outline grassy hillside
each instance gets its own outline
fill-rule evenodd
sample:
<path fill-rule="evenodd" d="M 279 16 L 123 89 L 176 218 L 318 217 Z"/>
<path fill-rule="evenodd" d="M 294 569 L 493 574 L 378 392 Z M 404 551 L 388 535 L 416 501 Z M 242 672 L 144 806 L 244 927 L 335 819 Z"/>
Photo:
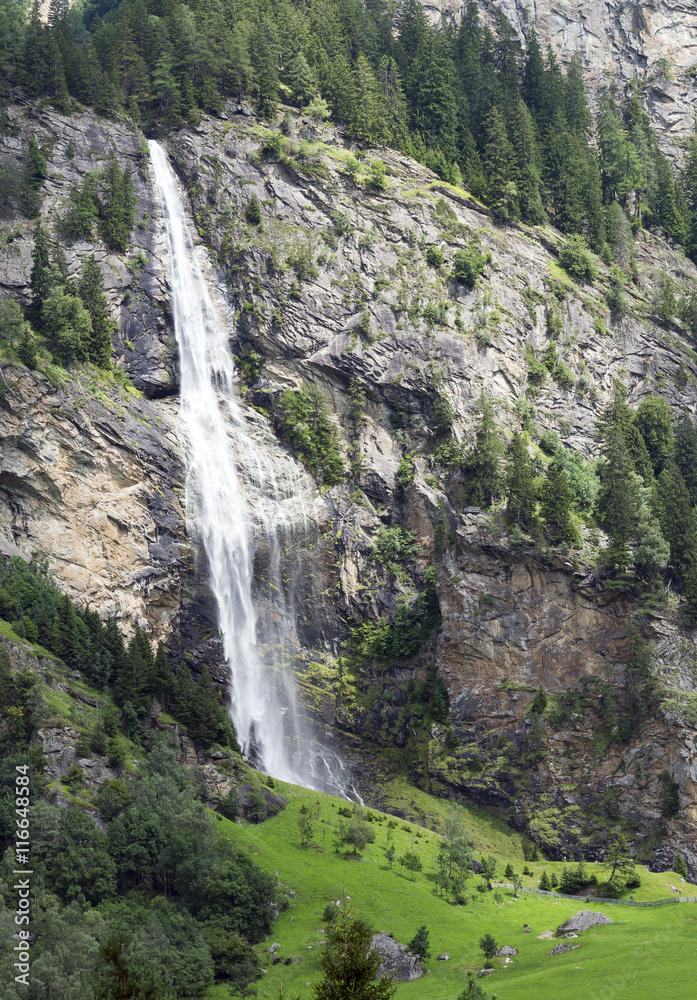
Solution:
<path fill-rule="evenodd" d="M 257 948 L 267 973 L 258 984 L 260 997 L 278 997 L 279 985 L 307 1000 L 313 994 L 309 985 L 319 976 L 318 953 L 324 943 L 323 911 L 328 901 L 347 895 L 358 915 L 407 944 L 422 923 L 429 929 L 432 956 L 422 979 L 398 987 L 397 997 L 451 1000 L 462 991 L 466 970 L 484 965 L 477 941 L 485 932 L 520 951 L 506 968 L 502 959 L 495 959 L 496 970 L 484 985 L 501 1000 L 538 1000 L 586 997 L 691 1000 L 694 994 L 693 977 L 697 904 L 642 908 L 595 904 L 528 895 L 516 899 L 506 890 L 499 905 L 491 892 L 467 906 L 454 906 L 435 894 L 431 873 L 440 834 L 403 819 L 392 830 L 397 857 L 410 849 L 422 857 L 424 869 L 413 878 L 397 866 L 390 872 L 384 857 L 389 817 L 373 811 L 376 839 L 360 858 L 348 858 L 337 851 L 336 828 L 342 801 L 276 782 L 276 789 L 290 800 L 284 812 L 258 826 L 241 826 L 221 820 L 221 834 L 243 844 L 261 867 L 277 874 L 280 885 L 296 893 L 274 927 L 272 939 Z M 523 865 L 521 838 L 484 814 L 467 810 L 404 788 L 401 805 L 421 810 L 421 821 L 439 830 L 450 812 L 458 809 L 466 822 L 476 851 L 496 854 L 502 871 L 509 859 L 519 871 Z M 595 928 L 578 937 L 579 949 L 558 957 L 547 956 L 554 942 L 536 937 L 585 907 L 605 911 L 614 924 Z M 681 883 L 678 875 L 642 871 L 642 884 L 633 897 L 642 900 L 671 897 L 670 884 L 681 885 L 684 894 L 697 895 L 697 888 Z M 315 827 L 312 846 L 301 846 L 298 820 L 302 804 L 320 803 L 320 820 Z M 535 886 L 543 869 L 560 871 L 562 864 L 543 862 L 531 866 L 536 872 L 523 883 Z M 224 987 L 215 987 L 207 995 L 208 1000 L 220 1000 L 228 995 Z M 272 941 L 281 943 L 275 966 L 267 950 Z M 438 963 L 436 955 L 448 951 L 452 960 Z M 467 886 L 469 893 L 481 879 L 472 875 Z M 523 932 L 525 922 L 532 932 Z"/>

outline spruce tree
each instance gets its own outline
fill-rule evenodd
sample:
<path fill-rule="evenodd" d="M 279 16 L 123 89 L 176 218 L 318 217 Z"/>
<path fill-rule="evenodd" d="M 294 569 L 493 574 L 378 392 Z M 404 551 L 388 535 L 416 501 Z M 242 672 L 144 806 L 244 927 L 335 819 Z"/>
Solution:
<path fill-rule="evenodd" d="M 521 434 L 516 431 L 506 451 L 505 489 L 506 495 L 506 521 L 510 526 L 517 525 L 526 530 L 530 528 L 533 522 L 536 504 L 532 466 L 527 447 Z"/>
<path fill-rule="evenodd" d="M 42 201 L 41 190 L 44 181 L 47 177 L 46 161 L 35 139 L 32 135 L 28 141 L 22 190 L 24 211 L 31 218 L 39 216 Z"/>
<path fill-rule="evenodd" d="M 649 583 L 657 579 L 660 572 L 667 565 L 670 554 L 670 548 L 662 533 L 659 520 L 652 507 L 650 491 L 643 488 L 640 492 L 641 499 L 632 547 L 632 559 L 638 576 Z"/>
<path fill-rule="evenodd" d="M 466 491 L 469 502 L 488 509 L 502 494 L 503 488 L 502 465 L 503 444 L 497 431 L 493 407 L 490 401 L 482 393 L 478 405 L 479 415 L 475 430 L 475 443 L 466 460 Z"/>
<path fill-rule="evenodd" d="M 690 497 L 690 502 L 693 507 L 697 506 L 697 428 L 689 412 L 685 410 L 681 418 L 676 422 L 674 430 L 675 452 L 674 456 L 675 462 L 681 473 Z"/>
<path fill-rule="evenodd" d="M 127 249 L 135 219 L 135 198 L 133 190 L 130 168 L 126 167 L 121 170 L 115 152 L 111 149 L 99 192 L 99 229 L 101 237 L 109 248 L 123 252 Z"/>
<path fill-rule="evenodd" d="M 92 328 L 87 351 L 89 360 L 99 367 L 106 369 L 110 368 L 112 347 L 111 335 L 116 332 L 116 325 L 111 318 L 104 290 L 101 270 L 97 261 L 92 257 L 85 256 L 82 260 L 82 264 L 77 289 L 78 294 L 91 318 Z"/>
<path fill-rule="evenodd" d="M 188 725 L 190 734 L 193 740 L 205 748 L 217 741 L 221 719 L 221 706 L 210 676 L 207 666 L 204 666 L 195 690 L 190 721 Z"/>
<path fill-rule="evenodd" d="M 658 475 L 662 469 L 673 456 L 675 445 L 673 435 L 671 410 L 664 398 L 655 396 L 648 396 L 642 400 L 634 416 L 633 421 L 641 434 L 647 449 L 655 474 Z"/>
<path fill-rule="evenodd" d="M 572 506 L 572 495 L 564 477 L 560 466 L 555 459 L 549 464 L 542 489 L 541 502 L 541 514 L 547 534 L 552 545 L 558 545 L 562 544 L 573 545 L 577 539 L 577 533 L 571 516 Z"/>
<path fill-rule="evenodd" d="M 493 211 L 498 217 L 505 220 L 516 216 L 518 212 L 518 192 L 513 180 L 515 155 L 508 137 L 503 117 L 498 108 L 493 107 L 486 120 L 486 140 L 483 159 L 483 164 L 487 185 L 487 200 Z"/>
<path fill-rule="evenodd" d="M 301 108 L 305 107 L 316 93 L 316 84 L 313 73 L 303 52 L 299 51 L 288 64 L 288 79 L 293 95 Z"/>
<path fill-rule="evenodd" d="M 688 490 L 677 465 L 670 460 L 664 467 L 657 481 L 657 489 L 659 505 L 659 513 L 663 535 L 670 545 L 670 566 L 674 573 L 679 584 L 683 583 L 697 562 L 697 528 Z"/>
<path fill-rule="evenodd" d="M 41 326 L 41 316 L 43 304 L 48 297 L 52 286 L 50 260 L 50 247 L 47 235 L 40 222 L 36 226 L 34 233 L 34 245 L 32 253 L 32 267 L 30 275 L 30 286 L 32 294 L 32 301 L 29 312 L 29 316 L 33 326 L 39 330 Z"/>

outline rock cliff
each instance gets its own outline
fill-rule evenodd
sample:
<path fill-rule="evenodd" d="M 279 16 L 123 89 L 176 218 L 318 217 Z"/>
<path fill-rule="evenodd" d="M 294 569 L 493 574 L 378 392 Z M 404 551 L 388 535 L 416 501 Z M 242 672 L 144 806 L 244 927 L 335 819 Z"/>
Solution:
<path fill-rule="evenodd" d="M 660 322 L 655 301 L 662 274 L 687 291 L 697 274 L 682 256 L 650 234 L 638 234 L 634 250 L 640 279 L 626 289 L 630 314 L 613 325 L 603 299 L 609 272 L 601 263 L 596 284 L 577 286 L 558 266 L 562 237 L 549 228 L 502 227 L 472 197 L 395 152 L 359 156 L 333 131 L 302 122 L 300 135 L 279 146 L 268 128 L 228 108 L 229 115 L 177 133 L 168 150 L 189 195 L 193 219 L 232 313 L 231 334 L 236 356 L 264 362 L 244 391 L 265 428 L 283 390 L 307 382 L 321 389 L 356 474 L 311 505 L 296 590 L 299 680 L 320 720 L 364 770 L 366 794 L 377 798 L 384 761 L 361 752 L 366 745 L 408 747 L 413 778 L 439 794 L 466 797 L 495 808 L 554 853 L 600 856 L 610 828 L 622 822 L 660 863 L 671 862 L 677 845 L 696 866 L 695 638 L 679 628 L 677 598 L 640 617 L 644 634 L 657 645 L 663 703 L 655 717 L 631 744 L 599 743 L 589 711 L 535 726 L 528 710 L 540 684 L 553 696 L 578 688 L 585 678 L 622 677 L 626 622 L 637 601 L 608 587 L 593 563 L 603 539 L 589 530 L 576 556 L 516 542 L 482 511 L 456 504 L 447 469 L 428 456 L 436 397 L 445 396 L 455 412 L 454 435 L 467 443 L 481 392 L 491 398 L 507 434 L 527 419 L 535 434 L 550 430 L 587 458 L 596 454 L 595 421 L 618 375 L 626 382 L 632 404 L 658 389 L 674 409 L 697 410 L 697 358 L 679 321 Z M 134 128 L 18 107 L 15 121 L 54 149 L 43 212 L 54 226 L 71 184 L 115 145 L 137 174 L 138 216 L 134 249 L 124 256 L 99 254 L 120 330 L 116 345 L 123 367 L 149 400 L 107 382 L 7 367 L 0 422 L 2 451 L 0 530 L 6 551 L 46 553 L 59 583 L 72 595 L 131 621 L 150 620 L 154 632 L 215 661 L 219 656 L 210 595 L 185 537 L 176 401 L 176 364 L 166 296 L 167 267 L 161 219 Z M 379 619 L 423 589 L 425 569 L 435 561 L 443 625 L 433 645 L 414 660 L 347 674 L 336 655 L 351 623 Z M 435 663 L 447 685 L 451 708 L 447 722 L 414 740 L 404 716 L 409 680 L 423 678 Z M 27 299 L 32 225 L 17 219 L 2 228 L 3 291 Z M 370 555 L 380 527 L 400 523 L 416 533 L 419 553 L 398 572 L 389 573 Z M 550 344 L 550 325 L 558 326 L 557 351 L 570 375 L 561 384 L 546 375 L 528 400 L 530 361 Z M 473 239 L 490 261 L 474 289 L 451 277 L 453 252 Z M 394 492 L 404 450 L 415 454 L 415 480 L 402 500 Z M 665 817 L 661 797 L 667 776 L 679 786 L 680 812 Z M 261 226 L 248 221 L 246 207 L 255 193 L 261 206 Z M 439 247 L 445 262 L 437 268 L 426 261 L 427 247 Z M 69 266 L 76 270 L 83 249 L 69 248 Z M 544 745 L 526 766 L 532 737 Z M 286 579 L 292 579 L 294 552 L 286 552 Z M 73 163 L 64 147 L 70 134 L 77 150 Z"/>

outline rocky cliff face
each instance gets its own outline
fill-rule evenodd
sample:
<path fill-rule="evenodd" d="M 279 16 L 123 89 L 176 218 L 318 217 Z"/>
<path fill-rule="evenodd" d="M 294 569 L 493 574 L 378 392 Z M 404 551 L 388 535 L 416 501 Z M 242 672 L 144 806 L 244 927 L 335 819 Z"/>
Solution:
<path fill-rule="evenodd" d="M 271 414 L 282 391 L 306 381 L 322 391 L 356 474 L 311 503 L 299 562 L 292 551 L 284 553 L 286 580 L 294 579 L 299 635 L 306 648 L 297 657 L 299 678 L 321 721 L 365 770 L 367 794 L 378 795 L 379 768 L 360 752 L 365 743 L 410 748 L 414 778 L 436 791 L 493 805 L 555 852 L 601 854 L 609 826 L 621 820 L 665 863 L 678 847 L 697 865 L 694 638 L 678 629 L 676 599 L 640 619 L 646 637 L 656 642 L 664 698 L 657 716 L 631 744 L 600 744 L 589 711 L 542 724 L 542 752 L 529 757 L 534 726 L 528 711 L 538 685 L 557 696 L 589 678 L 622 677 L 627 615 L 636 605 L 610 589 L 592 564 L 602 539 L 589 530 L 576 557 L 514 543 L 489 515 L 457 504 L 447 470 L 428 456 L 434 401 L 444 395 L 455 410 L 454 434 L 467 442 L 481 392 L 493 400 L 500 423 L 508 433 L 527 418 L 538 432 L 552 430 L 587 458 L 595 453 L 595 419 L 618 375 L 627 383 L 632 404 L 658 389 L 675 408 L 697 409 L 697 359 L 679 322 L 660 324 L 654 300 L 662 273 L 687 290 L 697 275 L 684 258 L 650 235 L 638 236 L 635 248 L 640 280 L 626 289 L 631 314 L 613 325 L 603 300 L 609 274 L 602 264 L 595 286 L 576 286 L 557 265 L 562 238 L 551 229 L 499 226 L 475 200 L 397 153 L 381 151 L 385 172 L 346 148 L 334 132 L 305 124 L 300 136 L 279 147 L 262 124 L 231 114 L 177 134 L 168 150 L 190 197 L 193 217 L 232 312 L 231 333 L 236 355 L 265 362 L 246 390 L 250 402 Z M 54 223 L 71 182 L 97 163 L 113 141 L 138 171 L 139 210 L 134 249 L 123 257 L 100 256 L 120 330 L 117 346 L 125 369 L 150 399 L 138 399 L 113 385 L 5 368 L 9 387 L 0 414 L 3 453 L 1 531 L 7 551 L 46 553 L 58 580 L 71 594 L 131 620 L 149 619 L 157 636 L 174 632 L 180 644 L 216 660 L 212 603 L 185 537 L 175 392 L 177 379 L 166 296 L 167 265 L 161 221 L 134 131 L 82 118 L 16 111 L 17 122 L 54 147 L 44 209 Z M 335 657 L 352 621 L 377 620 L 422 589 L 425 569 L 436 561 L 443 626 L 434 645 L 413 661 L 367 669 L 348 679 Z M 414 742 L 404 717 L 408 683 L 438 664 L 451 701 L 450 718 Z M 3 230 L 3 290 L 27 299 L 32 225 L 17 220 Z M 416 532 L 419 552 L 399 573 L 388 573 L 370 554 L 380 526 L 400 523 Z M 557 353 L 571 374 L 562 385 L 546 377 L 526 403 L 530 359 L 550 344 L 549 330 L 559 326 Z M 451 278 L 452 255 L 472 239 L 492 258 L 475 289 Z M 404 450 L 416 455 L 415 478 L 404 499 L 395 497 L 395 482 Z M 680 787 L 680 814 L 674 819 L 661 815 L 665 773 Z M 245 209 L 254 193 L 261 204 L 262 226 L 248 222 Z M 442 250 L 444 266 L 427 265 L 428 246 Z M 73 247 L 68 262 L 76 270 L 81 248 Z M 75 163 L 62 147 L 73 136 Z"/>
<path fill-rule="evenodd" d="M 631 292 L 632 314 L 613 327 L 602 300 L 605 272 L 594 287 L 578 287 L 567 279 L 556 263 L 561 238 L 550 230 L 499 227 L 466 193 L 449 187 L 412 162 L 386 151 L 387 189 L 371 184 L 369 162 L 355 162 L 328 129 L 321 143 L 312 128 L 279 155 L 268 146 L 268 133 L 256 124 L 211 121 L 172 142 L 169 150 L 190 193 L 199 231 L 211 248 L 237 314 L 235 349 L 242 358 L 254 351 L 267 361 L 251 392 L 267 408 L 283 389 L 305 380 L 321 387 L 347 440 L 360 449 L 362 468 L 351 487 L 332 489 L 326 496 L 325 571 L 335 599 L 312 608 L 324 624 L 315 635 L 335 636 L 324 615 L 357 620 L 391 611 L 418 586 L 445 520 L 453 543 L 440 561 L 439 592 L 444 621 L 434 654 L 450 694 L 457 751 L 436 726 L 415 774 L 433 788 L 502 807 L 513 821 L 529 827 L 552 851 L 602 851 L 608 819 L 635 822 L 642 837 L 666 844 L 663 861 L 678 842 L 694 859 L 695 777 L 691 712 L 693 640 L 677 629 L 675 604 L 644 622 L 646 636 L 656 641 L 665 688 L 685 690 L 682 711 L 667 707 L 635 745 L 597 748 L 589 721 L 546 728 L 547 754 L 525 778 L 502 761 L 497 746 L 503 732 L 523 751 L 531 724 L 527 711 L 539 684 L 552 694 L 567 691 L 585 677 L 621 676 L 630 600 L 609 590 L 591 564 L 600 540 L 590 532 L 577 558 L 514 547 L 490 518 L 475 509 L 458 512 L 448 502 L 447 484 L 425 455 L 435 394 L 444 392 L 456 411 L 455 434 L 467 441 L 479 393 L 489 395 L 504 426 L 518 426 L 531 348 L 539 354 L 548 341 L 549 316 L 560 308 L 563 328 L 557 349 L 574 376 L 564 390 L 548 378 L 534 401 L 534 420 L 588 457 L 595 453 L 594 421 L 618 375 L 627 382 L 632 403 L 659 389 L 673 405 L 695 411 L 697 360 L 678 326 L 661 327 L 655 313 L 655 283 L 663 271 L 688 288 L 696 275 L 690 264 L 651 236 L 640 238 L 635 249 L 641 278 Z M 382 743 L 409 741 L 400 717 L 406 680 L 435 662 L 429 653 L 413 664 L 370 672 L 357 680 L 364 697 L 349 707 L 339 697 L 333 709 L 340 729 Z M 408 579 L 387 576 L 369 556 L 379 526 L 400 522 L 416 531 L 422 549 Z M 469 289 L 448 277 L 451 254 L 472 237 L 493 258 L 478 288 Z M 395 500 L 395 476 L 405 447 L 417 454 L 415 486 L 406 501 Z M 681 787 L 681 819 L 666 820 L 660 813 L 665 770 Z M 366 397 L 362 428 L 352 426 L 351 399 L 358 383 Z M 245 222 L 245 205 L 254 193 L 262 204 L 262 227 Z M 325 721 L 332 715 L 326 675 L 316 671 Z M 441 270 L 427 266 L 425 252 L 432 244 L 441 248 L 447 263 Z M 308 273 L 297 267 L 298 248 L 314 263 Z"/>
<path fill-rule="evenodd" d="M 662 144 L 668 149 L 677 147 L 681 139 L 693 132 L 693 108 L 697 92 L 697 12 L 691 0 L 656 0 L 626 3 L 619 0 L 481 0 L 478 4 L 484 21 L 492 22 L 497 12 L 504 13 L 523 47 L 527 31 L 533 26 L 544 49 L 549 45 L 563 65 L 576 55 L 580 58 L 592 94 L 614 86 L 620 87 L 636 78 L 644 92 L 645 101 Z M 458 22 L 466 6 L 457 0 L 424 0 L 424 6 L 435 21 L 444 16 Z"/>

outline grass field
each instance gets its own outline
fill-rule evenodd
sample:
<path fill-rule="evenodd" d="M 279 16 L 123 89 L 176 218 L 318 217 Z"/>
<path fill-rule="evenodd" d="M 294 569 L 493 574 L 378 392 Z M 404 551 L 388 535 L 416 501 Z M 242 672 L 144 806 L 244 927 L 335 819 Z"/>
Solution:
<path fill-rule="evenodd" d="M 267 973 L 258 983 L 259 997 L 277 998 L 280 983 L 288 996 L 311 1000 L 311 983 L 319 977 L 318 954 L 324 943 L 322 913 L 329 900 L 348 896 L 356 914 L 407 944 L 422 923 L 429 929 L 432 958 L 425 963 L 426 974 L 416 982 L 398 985 L 397 998 L 455 1000 L 463 988 L 467 968 L 480 969 L 484 961 L 477 945 L 480 937 L 490 932 L 500 945 L 509 944 L 520 951 L 507 966 L 495 958 L 495 971 L 483 985 L 500 1000 L 692 1000 L 696 996 L 695 965 L 697 958 L 697 904 L 636 908 L 523 894 L 516 900 L 506 891 L 499 906 L 491 893 L 466 906 L 453 906 L 435 894 L 429 873 L 438 848 L 439 834 L 402 819 L 392 831 L 397 857 L 408 849 L 419 854 L 425 869 L 412 878 L 397 867 L 390 872 L 384 857 L 389 817 L 374 812 L 376 839 L 361 858 L 348 858 L 337 852 L 335 832 L 341 800 L 276 782 L 276 789 L 288 799 L 288 807 L 277 816 L 257 826 L 220 822 L 221 835 L 236 840 L 264 870 L 278 874 L 278 882 L 296 894 L 275 924 L 270 940 L 257 948 Z M 424 822 L 438 830 L 450 810 L 459 809 L 477 853 L 496 853 L 502 869 L 509 860 L 518 871 L 522 868 L 522 838 L 481 811 L 470 811 L 430 797 L 405 786 L 394 793 Z M 590 929 L 573 942 L 581 947 L 562 956 L 547 956 L 554 943 L 536 936 L 556 927 L 576 911 L 587 908 L 605 911 L 614 924 Z M 677 875 L 642 872 L 642 886 L 633 893 L 637 901 L 671 897 L 670 884 L 681 885 L 685 895 L 697 895 L 697 888 L 681 883 Z M 320 820 L 315 827 L 313 846 L 300 846 L 298 819 L 302 803 L 320 803 Z M 536 885 L 543 868 L 559 871 L 561 863 L 542 862 L 524 883 Z M 228 988 L 217 986 L 208 991 L 207 1000 L 228 1000 Z M 279 962 L 274 965 L 267 949 L 272 942 L 280 942 Z M 439 952 L 450 952 L 450 962 L 437 962 Z M 467 885 L 470 895 L 479 877 L 473 876 Z M 300 959 L 285 966 L 285 958 Z"/>

